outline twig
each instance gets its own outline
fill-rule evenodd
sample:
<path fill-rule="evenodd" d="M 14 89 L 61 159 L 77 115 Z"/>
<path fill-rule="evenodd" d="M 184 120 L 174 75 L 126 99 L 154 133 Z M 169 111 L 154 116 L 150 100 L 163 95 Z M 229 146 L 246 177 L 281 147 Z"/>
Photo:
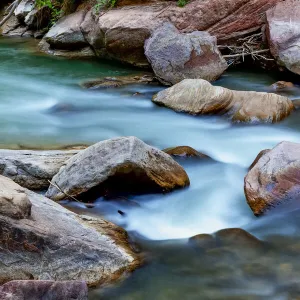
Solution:
<path fill-rule="evenodd" d="M 225 55 L 222 57 L 227 58 L 231 58 L 245 56 L 252 55 L 256 54 L 269 52 L 269 49 L 263 49 L 265 50 L 260 50 L 251 52 L 234 54 L 230 55 Z"/>
<path fill-rule="evenodd" d="M 257 37 L 261 37 L 262 35 L 262 33 L 255 33 L 257 34 L 253 34 L 253 35 L 238 39 L 238 41 L 247 41 L 251 40 L 251 42 L 253 38 Z"/>
<path fill-rule="evenodd" d="M 256 54 L 255 56 L 259 57 L 265 60 L 272 61 L 274 61 L 274 59 L 269 58 L 265 57 L 262 55 Z"/>
<path fill-rule="evenodd" d="M 67 197 L 77 202 L 81 203 L 83 203 L 79 201 L 79 200 L 63 191 L 58 185 L 56 182 L 52 183 L 49 179 L 48 181 L 49 183 L 56 188 Z"/>
<path fill-rule="evenodd" d="M 7 14 L 11 9 L 15 3 L 15 1 L 13 1 L 5 10 L 5 14 Z"/>

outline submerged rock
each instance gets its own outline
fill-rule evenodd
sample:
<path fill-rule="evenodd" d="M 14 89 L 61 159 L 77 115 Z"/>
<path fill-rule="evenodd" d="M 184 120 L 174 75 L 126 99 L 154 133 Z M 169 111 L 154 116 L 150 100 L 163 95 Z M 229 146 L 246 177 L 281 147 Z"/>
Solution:
<path fill-rule="evenodd" d="M 184 112 L 196 115 L 219 114 L 226 114 L 235 122 L 277 122 L 282 120 L 288 116 L 294 109 L 293 103 L 287 98 L 276 94 L 247 91 L 237 91 L 231 90 L 221 87 L 212 86 L 209 82 L 199 79 L 186 79 L 177 84 L 172 87 L 162 91 L 155 95 L 152 100 L 154 103 L 171 108 L 179 112 Z"/>
<path fill-rule="evenodd" d="M 44 40 L 46 39 L 42 39 L 39 44 L 39 48 L 41 51 L 54 56 L 63 57 L 70 59 L 86 59 L 93 58 L 95 55 L 93 51 L 89 46 L 78 49 L 69 50 L 65 49 L 52 49 L 49 44 Z"/>
<path fill-rule="evenodd" d="M 224 259 L 229 263 L 233 263 L 248 262 L 250 258 L 250 260 L 255 259 L 261 255 L 266 253 L 269 249 L 269 244 L 257 238 L 248 232 L 240 228 L 227 228 L 218 231 L 211 235 L 207 234 L 201 234 L 194 236 L 189 239 L 189 242 L 195 249 L 200 251 L 205 258 L 213 263 L 224 263 Z"/>
<path fill-rule="evenodd" d="M 288 142 L 282 142 L 272 149 L 261 154 L 259 159 L 256 159 L 256 163 L 249 171 L 245 178 L 244 188 L 247 201 L 254 214 L 258 216 L 275 207 L 280 204 L 298 200 L 300 191 L 300 144 Z"/>
<path fill-rule="evenodd" d="M 57 281 L 80 280 L 85 280 L 90 287 L 115 280 L 123 273 L 134 269 L 140 264 L 137 256 L 131 249 L 128 243 L 126 231 L 119 227 L 102 219 L 85 216 L 80 216 L 73 213 L 47 198 L 26 189 L 22 202 L 27 203 L 28 198 L 32 204 L 30 215 L 24 215 L 22 219 L 17 220 L 11 217 L 7 211 L 0 211 L 0 284 L 13 280 L 53 280 Z M 0 176 L 1 187 L 3 182 L 10 181 L 10 185 L 17 185 L 9 179 Z M 7 194 L 15 194 L 15 188 L 6 187 Z"/>
<path fill-rule="evenodd" d="M 215 238 L 213 235 L 207 234 L 199 234 L 195 236 L 194 236 L 189 239 L 189 243 L 194 246 L 198 248 L 196 249 L 204 250 L 204 251 L 212 248 L 216 248 L 217 247 L 217 243 Z"/>
<path fill-rule="evenodd" d="M 57 184 L 63 191 L 69 195 L 85 199 L 94 199 L 100 196 L 108 196 L 112 194 L 129 193 L 167 192 L 177 188 L 185 187 L 189 185 L 189 179 L 184 169 L 167 154 L 146 144 L 135 137 L 121 137 L 100 142 L 82 151 L 70 159 L 64 167 L 53 177 L 52 182 Z M 46 196 L 56 201 L 64 199 L 66 195 L 53 186 L 49 186 Z"/>
<path fill-rule="evenodd" d="M 149 74 L 137 75 L 121 76 L 111 77 L 107 77 L 99 79 L 92 80 L 86 81 L 80 84 L 82 88 L 92 89 L 111 88 L 115 88 L 132 84 L 149 84 L 157 82 L 157 81 L 154 76 L 150 73 Z"/>
<path fill-rule="evenodd" d="M 78 150 L 61 151 L 57 150 L 44 151 L 24 150 L 0 150 L 0 174 L 10 178 L 22 186 L 30 189 L 39 190 L 48 188 L 49 182 L 64 164 L 67 160 L 79 152 Z"/>
<path fill-rule="evenodd" d="M 267 12 L 267 35 L 271 53 L 276 59 L 278 64 L 297 74 L 300 74 L 300 55 L 299 51 L 300 39 L 300 1 L 288 0 L 286 1 L 281 1 Z"/>
<path fill-rule="evenodd" d="M 220 230 L 215 233 L 215 237 L 218 245 L 224 247 L 232 247 L 236 249 L 239 248 L 253 249 L 260 250 L 264 247 L 263 242 L 248 232 L 240 228 L 227 228 L 229 229 L 224 229 Z"/>
<path fill-rule="evenodd" d="M 86 283 L 83 281 L 57 281 L 43 280 L 39 281 L 33 280 L 25 280 L 19 281 L 11 281 L 1 286 L 0 287 L 0 299 L 3 300 L 30 300 L 39 300 L 43 299 L 52 300 L 88 300 L 88 289 Z"/>
<path fill-rule="evenodd" d="M 184 34 L 180 33 L 176 27 L 170 23 L 165 23 L 155 30 L 145 44 L 145 54 L 158 79 L 163 83 L 168 85 L 172 85 L 177 83 L 184 79 L 189 78 L 194 79 L 198 78 L 210 81 L 214 81 L 226 70 L 228 66 L 225 60 L 222 56 L 217 47 L 217 39 L 206 32 L 195 31 L 191 33 Z"/>
<path fill-rule="evenodd" d="M 193 157 L 204 158 L 204 159 L 211 158 L 205 154 L 199 152 L 191 147 L 187 146 L 179 146 L 177 147 L 172 147 L 164 149 L 163 151 L 172 156 L 179 157 Z"/>
<path fill-rule="evenodd" d="M 291 82 L 279 81 L 271 85 L 271 88 L 276 91 L 280 91 L 286 89 L 293 88 L 294 86 L 295 85 Z"/>

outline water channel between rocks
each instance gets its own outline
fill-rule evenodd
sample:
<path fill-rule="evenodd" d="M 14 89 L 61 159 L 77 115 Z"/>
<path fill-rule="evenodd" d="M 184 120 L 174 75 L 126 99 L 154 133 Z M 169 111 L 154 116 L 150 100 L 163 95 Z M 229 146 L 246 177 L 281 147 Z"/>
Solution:
<path fill-rule="evenodd" d="M 191 186 L 187 189 L 168 194 L 136 196 L 125 200 L 106 201 L 98 199 L 94 208 L 88 209 L 77 203 L 63 203 L 78 212 L 100 216 L 122 226 L 131 233 L 147 255 L 146 265 L 127 279 L 112 287 L 91 291 L 90 299 L 272 299 L 293 299 L 294 292 L 300 291 L 300 264 L 297 255 L 300 251 L 300 213 L 293 207 L 286 208 L 286 212 L 279 214 L 275 213 L 262 218 L 255 218 L 245 200 L 243 189 L 243 180 L 248 168 L 260 150 L 273 147 L 282 140 L 300 142 L 299 112 L 295 112 L 284 122 L 274 125 L 233 125 L 222 117 L 195 117 L 177 113 L 155 105 L 151 101 L 152 95 L 163 87 L 144 85 L 128 86 L 124 88 L 93 91 L 82 89 L 79 85 L 82 81 L 105 76 L 127 75 L 141 72 L 110 62 L 88 61 L 72 61 L 33 53 L 31 41 L 0 38 L 0 148 L 50 148 L 76 144 L 90 144 L 113 137 L 133 135 L 160 149 L 173 146 L 188 145 L 213 157 L 213 161 L 202 161 L 191 159 L 177 161 L 184 166 L 191 180 Z M 237 260 L 229 250 L 213 254 L 208 258 L 187 244 L 187 238 L 200 233 L 211 233 L 227 227 L 242 227 L 261 239 L 270 243 L 272 251 Z M 277 80 L 287 80 L 282 75 L 260 70 L 235 69 L 228 72 L 214 84 L 238 90 L 268 91 L 268 87 Z M 300 98 L 300 87 L 296 87 L 288 92 L 291 99 Z M 125 216 L 118 215 L 118 210 L 125 211 Z"/>

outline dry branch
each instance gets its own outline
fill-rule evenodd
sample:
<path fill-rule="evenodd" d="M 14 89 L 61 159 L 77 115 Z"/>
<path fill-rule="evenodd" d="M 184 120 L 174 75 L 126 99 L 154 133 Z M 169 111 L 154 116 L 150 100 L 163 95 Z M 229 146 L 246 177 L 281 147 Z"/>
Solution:
<path fill-rule="evenodd" d="M 223 56 L 227 61 L 229 65 L 236 64 L 244 62 L 246 56 L 250 56 L 254 60 L 260 60 L 273 61 L 269 54 L 271 50 L 267 49 L 262 49 L 262 43 L 263 45 L 262 37 L 262 33 L 256 33 L 249 36 L 238 39 L 236 45 L 225 45 L 217 46 L 225 52 Z"/>
<path fill-rule="evenodd" d="M 80 203 L 83 203 L 79 201 L 79 200 L 63 191 L 58 185 L 56 182 L 52 183 L 49 179 L 48 181 L 49 183 L 56 188 L 68 198 Z"/>
<path fill-rule="evenodd" d="M 256 54 L 269 52 L 269 49 L 262 49 L 264 50 L 260 50 L 251 52 L 244 53 L 246 52 L 235 54 L 229 55 L 225 55 L 222 57 L 227 58 L 231 58 L 243 56 L 253 55 L 255 56 Z"/>

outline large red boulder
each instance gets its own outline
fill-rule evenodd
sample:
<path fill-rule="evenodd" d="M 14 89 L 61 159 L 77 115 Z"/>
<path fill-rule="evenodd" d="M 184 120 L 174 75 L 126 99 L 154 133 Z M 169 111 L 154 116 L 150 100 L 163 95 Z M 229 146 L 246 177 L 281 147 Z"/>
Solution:
<path fill-rule="evenodd" d="M 175 5 L 166 10 L 164 14 L 179 30 L 186 32 L 191 32 L 197 30 L 204 31 L 208 31 L 211 35 L 215 35 L 219 41 L 228 39 L 237 38 L 242 35 L 253 32 L 259 29 L 265 23 L 264 13 L 276 4 L 283 0 L 209 0 L 205 1 L 199 0 L 195 0 L 189 2 L 183 9 Z"/>

